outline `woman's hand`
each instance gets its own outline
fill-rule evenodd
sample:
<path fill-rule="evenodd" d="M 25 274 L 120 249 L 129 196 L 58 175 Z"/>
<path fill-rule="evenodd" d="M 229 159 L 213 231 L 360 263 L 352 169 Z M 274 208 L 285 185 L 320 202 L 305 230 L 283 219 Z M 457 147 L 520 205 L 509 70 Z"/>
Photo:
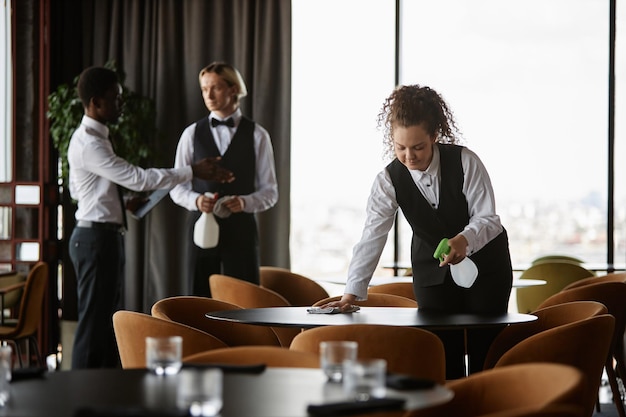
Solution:
<path fill-rule="evenodd" d="M 450 252 L 445 256 L 444 261 L 440 263 L 440 266 L 451 265 L 457 264 L 463 260 L 467 255 L 467 249 L 468 243 L 466 238 L 461 234 L 459 234 L 454 237 L 448 240 L 448 244 L 450 248 Z"/>
<path fill-rule="evenodd" d="M 321 308 L 334 307 L 339 307 L 342 312 L 346 312 L 353 307 L 353 304 L 356 300 L 356 296 L 352 294 L 344 294 L 341 299 L 337 301 L 333 301 L 321 306 Z"/>

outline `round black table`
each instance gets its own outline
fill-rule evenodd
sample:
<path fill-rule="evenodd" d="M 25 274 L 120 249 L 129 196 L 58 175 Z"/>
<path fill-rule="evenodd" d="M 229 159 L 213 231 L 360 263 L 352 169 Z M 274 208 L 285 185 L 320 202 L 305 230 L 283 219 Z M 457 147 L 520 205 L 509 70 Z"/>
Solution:
<path fill-rule="evenodd" d="M 0 416 L 24 417 L 52 416 L 57 417 L 90 416 L 173 416 L 182 414 L 175 406 L 179 375 L 169 376 L 157 376 L 146 370 L 99 369 L 89 370 L 62 371 L 47 373 L 42 377 L 12 382 L 9 403 L 0 409 Z M 326 377 L 320 369 L 290 368 L 267 368 L 261 373 L 224 372 L 224 406 L 219 417 L 306 417 L 308 404 L 321 404 L 345 400 L 341 385 L 326 383 Z M 388 389 L 387 396 L 406 398 L 405 409 L 423 408 L 448 401 L 453 397 L 453 392 L 441 385 L 431 389 L 400 391 Z M 76 412 L 80 410 L 85 410 L 80 415 Z M 180 372 L 189 372 L 184 368 Z"/>
<path fill-rule="evenodd" d="M 391 307 L 362 307 L 358 312 L 352 313 L 330 314 L 311 314 L 307 312 L 308 307 L 275 307 L 264 308 L 218 311 L 207 313 L 206 317 L 211 319 L 258 325 L 296 327 L 303 329 L 331 325 L 368 324 L 416 327 L 435 330 L 450 329 L 458 329 L 463 331 L 465 356 L 465 375 L 469 375 L 468 362 L 468 329 L 510 325 L 533 321 L 537 319 L 535 315 L 514 313 L 494 314 L 456 314 L 425 312 L 415 308 Z"/>
<path fill-rule="evenodd" d="M 307 312 L 307 307 L 275 307 L 271 308 L 262 308 L 207 312 L 206 317 L 210 319 L 260 325 L 308 328 L 331 325 L 365 324 L 389 325 L 438 329 L 465 329 L 477 327 L 488 327 L 498 325 L 505 325 L 533 321 L 537 319 L 535 315 L 511 313 L 489 315 L 467 314 L 448 314 L 425 312 L 415 308 L 391 307 L 362 307 L 358 312 L 342 314 L 311 314 Z"/>
<path fill-rule="evenodd" d="M 374 286 L 391 283 L 413 283 L 413 276 L 373 276 L 369 283 L 369 287 Z M 547 281 L 536 279 L 518 279 L 514 278 L 512 282 L 512 287 L 515 288 L 545 285 Z M 317 281 L 327 282 L 332 284 L 345 285 L 347 281 L 347 276 L 335 276 L 333 277 L 327 277 L 317 278 Z"/>

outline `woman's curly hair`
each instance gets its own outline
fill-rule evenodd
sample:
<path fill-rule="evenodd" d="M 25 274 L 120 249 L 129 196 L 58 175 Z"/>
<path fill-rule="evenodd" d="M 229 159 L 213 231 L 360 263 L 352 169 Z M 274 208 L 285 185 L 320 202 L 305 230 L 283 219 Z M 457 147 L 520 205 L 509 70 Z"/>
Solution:
<path fill-rule="evenodd" d="M 383 142 L 385 146 L 385 156 L 394 157 L 393 128 L 397 126 L 406 127 L 422 124 L 429 134 L 437 137 L 436 142 L 453 144 L 461 141 L 461 134 L 457 126 L 452 112 L 443 98 L 434 90 L 426 86 L 413 85 L 398 86 L 385 101 L 378 116 L 378 125 L 384 132 Z"/>

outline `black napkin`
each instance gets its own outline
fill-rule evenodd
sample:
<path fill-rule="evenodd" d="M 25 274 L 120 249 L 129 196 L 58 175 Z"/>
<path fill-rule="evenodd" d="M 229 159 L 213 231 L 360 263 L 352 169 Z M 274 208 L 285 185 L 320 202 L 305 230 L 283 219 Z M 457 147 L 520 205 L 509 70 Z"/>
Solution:
<path fill-rule="evenodd" d="M 42 378 L 47 371 L 47 367 L 31 367 L 27 368 L 17 368 L 12 370 L 12 376 L 11 381 L 17 381 L 35 378 Z"/>
<path fill-rule="evenodd" d="M 435 386 L 435 382 L 432 380 L 424 378 L 419 378 L 408 375 L 400 374 L 392 374 L 390 373 L 386 375 L 386 386 L 398 390 L 409 390 L 430 389 Z"/>
<path fill-rule="evenodd" d="M 388 410 L 402 409 L 406 401 L 405 399 L 397 398 L 374 398 L 364 401 L 354 401 L 338 402 L 322 404 L 312 404 L 307 407 L 308 414 L 312 416 L 336 416 L 354 414 L 360 414 Z"/>
<path fill-rule="evenodd" d="M 127 407 L 117 406 L 104 406 L 102 407 L 84 407 L 76 410 L 73 417 L 186 417 L 190 415 L 187 411 L 171 410 L 150 410 L 145 408 L 128 406 Z"/>
<path fill-rule="evenodd" d="M 233 364 L 211 363 L 187 363 L 183 365 L 183 369 L 185 368 L 204 369 L 209 369 L 214 368 L 221 369 L 225 373 L 238 373 L 259 374 L 264 372 L 267 366 L 263 363 L 247 365 Z"/>

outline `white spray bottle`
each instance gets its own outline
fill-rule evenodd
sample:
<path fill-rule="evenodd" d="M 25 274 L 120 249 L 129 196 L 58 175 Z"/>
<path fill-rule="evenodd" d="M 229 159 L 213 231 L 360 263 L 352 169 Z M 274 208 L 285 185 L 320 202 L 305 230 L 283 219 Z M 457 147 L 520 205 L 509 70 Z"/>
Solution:
<path fill-rule="evenodd" d="M 466 288 L 470 288 L 476 280 L 478 274 L 478 270 L 476 265 L 467 255 L 462 261 L 456 264 L 449 264 L 452 277 L 455 283 L 461 287 Z M 448 244 L 448 238 L 442 239 L 437 247 L 433 256 L 441 262 L 444 260 L 444 255 L 447 255 L 450 251 L 450 247 Z"/>
<path fill-rule="evenodd" d="M 199 247 L 205 249 L 216 247 L 219 240 L 219 226 L 213 213 L 209 213 L 203 212 L 194 225 L 194 232 L 193 239 L 195 244 Z M 215 194 L 207 192 L 205 196 L 213 198 Z"/>

